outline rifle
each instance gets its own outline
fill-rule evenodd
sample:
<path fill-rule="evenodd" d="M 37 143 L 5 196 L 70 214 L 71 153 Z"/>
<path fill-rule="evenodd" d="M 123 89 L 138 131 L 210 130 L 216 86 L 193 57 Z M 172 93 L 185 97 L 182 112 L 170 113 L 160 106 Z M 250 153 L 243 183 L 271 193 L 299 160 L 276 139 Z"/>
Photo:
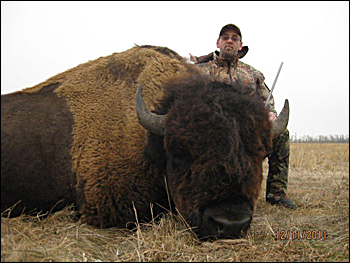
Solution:
<path fill-rule="evenodd" d="M 269 108 L 270 106 L 270 104 L 268 103 L 270 99 L 276 83 L 282 67 L 283 63 L 282 61 L 278 71 L 273 84 L 267 99 L 265 105 L 265 107 Z"/>

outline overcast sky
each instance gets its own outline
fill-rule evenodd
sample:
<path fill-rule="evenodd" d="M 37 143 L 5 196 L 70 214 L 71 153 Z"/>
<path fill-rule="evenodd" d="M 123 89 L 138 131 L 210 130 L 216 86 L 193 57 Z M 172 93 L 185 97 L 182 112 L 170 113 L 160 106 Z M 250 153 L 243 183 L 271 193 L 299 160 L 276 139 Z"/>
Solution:
<path fill-rule="evenodd" d="M 190 53 L 197 56 L 204 55 L 216 50 L 216 42 L 221 27 L 229 23 L 235 24 L 241 28 L 243 44 L 249 46 L 249 52 L 242 60 L 264 73 L 266 84 L 271 87 L 281 62 L 284 63 L 274 91 L 277 112 L 281 110 L 285 99 L 289 99 L 291 111 L 289 125 L 290 134 L 317 136 L 322 135 L 349 134 L 349 2 L 274 2 L 185 2 L 69 2 L 1 2 L 1 94 L 6 94 L 39 84 L 50 77 L 76 66 L 82 63 L 129 49 L 135 44 L 165 46 L 188 58 Z"/>

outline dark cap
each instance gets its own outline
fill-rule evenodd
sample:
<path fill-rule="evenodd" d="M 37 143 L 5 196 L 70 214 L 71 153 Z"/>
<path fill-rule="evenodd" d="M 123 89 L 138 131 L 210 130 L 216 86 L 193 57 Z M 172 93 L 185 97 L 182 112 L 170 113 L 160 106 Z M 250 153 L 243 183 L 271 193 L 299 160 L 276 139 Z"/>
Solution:
<path fill-rule="evenodd" d="M 220 32 L 219 37 L 220 39 L 220 36 L 226 32 L 227 30 L 231 29 L 235 31 L 240 37 L 242 40 L 242 36 L 241 33 L 240 28 L 233 24 L 228 24 L 226 25 L 222 28 Z"/>

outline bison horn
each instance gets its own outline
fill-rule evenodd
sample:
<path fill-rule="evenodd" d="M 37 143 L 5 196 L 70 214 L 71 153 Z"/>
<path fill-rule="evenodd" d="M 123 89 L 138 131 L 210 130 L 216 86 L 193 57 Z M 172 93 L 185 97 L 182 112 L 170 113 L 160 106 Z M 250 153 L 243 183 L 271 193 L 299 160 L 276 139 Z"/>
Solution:
<path fill-rule="evenodd" d="M 273 121 L 273 126 L 272 130 L 273 134 L 273 138 L 279 137 L 278 136 L 282 133 L 283 133 L 287 126 L 289 118 L 289 103 L 287 99 L 286 98 L 284 106 L 277 118 L 277 119 Z"/>
<path fill-rule="evenodd" d="M 164 135 L 165 127 L 164 123 L 165 115 L 158 115 L 151 112 L 147 108 L 143 98 L 142 93 L 143 86 L 144 85 L 140 84 L 137 89 L 136 94 L 136 111 L 138 118 L 139 122 L 144 128 L 152 133 L 162 136 Z"/>

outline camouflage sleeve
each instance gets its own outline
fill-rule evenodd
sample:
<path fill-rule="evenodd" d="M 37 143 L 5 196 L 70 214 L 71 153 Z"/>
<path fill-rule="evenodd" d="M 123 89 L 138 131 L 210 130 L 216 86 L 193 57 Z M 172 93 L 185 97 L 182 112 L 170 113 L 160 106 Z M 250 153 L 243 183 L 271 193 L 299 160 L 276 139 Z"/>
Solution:
<path fill-rule="evenodd" d="M 206 75 L 214 77 L 212 76 L 214 76 L 212 68 L 207 64 L 209 63 L 198 63 L 200 64 L 196 64 L 197 68 L 201 71 Z"/>
<path fill-rule="evenodd" d="M 270 92 L 270 90 L 267 86 L 264 81 L 265 80 L 264 76 L 261 72 L 257 71 L 255 73 L 256 76 L 255 76 L 258 80 L 260 84 L 259 87 L 259 93 L 261 97 L 265 104 L 267 100 Z M 276 110 L 274 108 L 275 105 L 273 96 L 272 93 L 268 103 L 270 106 L 269 108 L 271 112 L 273 112 L 277 117 L 277 113 Z"/>

